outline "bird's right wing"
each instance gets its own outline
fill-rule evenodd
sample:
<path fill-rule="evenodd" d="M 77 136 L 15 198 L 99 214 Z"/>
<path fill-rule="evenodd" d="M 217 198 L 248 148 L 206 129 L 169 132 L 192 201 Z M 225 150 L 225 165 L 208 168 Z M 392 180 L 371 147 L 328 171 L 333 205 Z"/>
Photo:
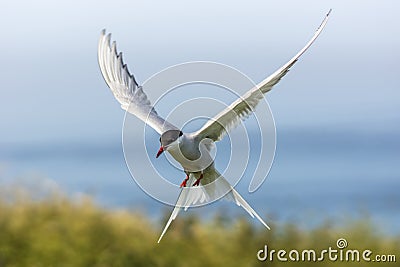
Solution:
<path fill-rule="evenodd" d="M 98 60 L 101 72 L 105 81 L 115 97 L 121 105 L 121 108 L 136 116 L 149 125 L 160 134 L 168 130 L 175 130 L 179 129 L 159 116 L 143 91 L 141 86 L 139 86 L 133 75 L 129 73 L 127 65 L 123 63 L 122 53 L 117 54 L 116 41 L 110 44 L 111 34 L 106 35 L 105 30 L 102 30 L 98 45 Z"/>
<path fill-rule="evenodd" d="M 309 42 L 290 60 L 284 65 L 263 81 L 234 102 L 213 118 L 207 121 L 205 124 L 196 134 L 200 139 L 207 138 L 217 141 L 221 140 L 227 132 L 235 127 L 244 119 L 252 113 L 260 101 L 264 98 L 264 94 L 271 90 L 273 86 L 277 84 L 281 79 L 297 61 L 302 54 L 308 49 L 320 34 L 327 23 L 330 12 L 329 11 Z"/>

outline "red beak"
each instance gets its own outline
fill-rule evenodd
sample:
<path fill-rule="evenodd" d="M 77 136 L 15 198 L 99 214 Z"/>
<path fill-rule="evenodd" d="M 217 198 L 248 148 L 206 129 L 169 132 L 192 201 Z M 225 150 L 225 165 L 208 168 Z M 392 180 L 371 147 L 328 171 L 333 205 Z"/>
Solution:
<path fill-rule="evenodd" d="M 164 148 L 161 146 L 156 156 L 157 159 L 164 151 Z"/>

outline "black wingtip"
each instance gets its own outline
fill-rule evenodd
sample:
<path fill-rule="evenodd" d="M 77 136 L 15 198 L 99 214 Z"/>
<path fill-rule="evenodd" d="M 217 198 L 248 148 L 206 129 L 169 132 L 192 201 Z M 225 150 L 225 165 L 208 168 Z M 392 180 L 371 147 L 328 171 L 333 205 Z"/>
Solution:
<path fill-rule="evenodd" d="M 330 8 L 326 16 L 328 17 L 330 14 L 332 10 L 332 8 Z"/>
<path fill-rule="evenodd" d="M 101 36 L 105 36 L 106 34 L 106 30 L 104 27 L 101 31 Z"/>

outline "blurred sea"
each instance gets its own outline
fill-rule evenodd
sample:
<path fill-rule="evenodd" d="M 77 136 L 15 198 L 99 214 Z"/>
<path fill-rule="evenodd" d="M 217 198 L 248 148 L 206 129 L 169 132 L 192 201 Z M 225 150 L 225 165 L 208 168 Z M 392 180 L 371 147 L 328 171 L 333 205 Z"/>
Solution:
<path fill-rule="evenodd" d="M 333 132 L 326 130 L 300 131 L 277 130 L 277 147 L 274 164 L 265 183 L 255 193 L 249 194 L 247 190 L 250 178 L 244 177 L 237 186 L 238 190 L 251 205 L 270 222 L 291 221 L 303 227 L 311 227 L 328 219 L 334 223 L 346 223 L 348 220 L 367 217 L 380 227 L 377 231 L 399 233 L 400 211 L 400 141 L 396 133 Z M 2 144 L 0 152 L 0 186 L 12 184 L 24 186 L 33 190 L 45 190 L 57 187 L 73 198 L 83 193 L 92 195 L 98 204 L 107 208 L 125 208 L 142 211 L 152 218 L 158 219 L 172 209 L 146 195 L 132 179 L 125 163 L 120 140 L 105 140 L 100 142 L 29 144 Z M 204 208 L 188 209 L 202 217 L 214 216 L 218 212 L 222 211 L 229 214 L 247 216 L 245 212 L 231 203 L 221 201 Z M 176 178 L 176 185 L 184 178 L 183 174 Z M 224 153 L 222 148 L 218 153 Z"/>

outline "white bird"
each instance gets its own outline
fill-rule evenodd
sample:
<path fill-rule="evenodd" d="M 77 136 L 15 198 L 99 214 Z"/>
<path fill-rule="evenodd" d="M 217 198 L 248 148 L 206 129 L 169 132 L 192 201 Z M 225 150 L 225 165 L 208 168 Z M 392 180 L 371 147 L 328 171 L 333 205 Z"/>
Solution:
<path fill-rule="evenodd" d="M 158 241 L 160 241 L 171 223 L 175 219 L 182 208 L 186 210 L 195 203 L 214 200 L 224 197 L 233 200 L 238 206 L 242 206 L 252 217 L 256 217 L 266 228 L 271 229 L 263 220 L 215 168 L 214 163 L 210 150 L 214 143 L 221 140 L 230 130 L 234 128 L 244 119 L 253 112 L 257 105 L 267 92 L 271 90 L 289 70 L 299 58 L 311 45 L 320 34 L 327 22 L 331 9 L 309 42 L 290 60 L 286 64 L 234 102 L 214 117 L 206 122 L 200 130 L 192 133 L 184 133 L 172 124 L 159 116 L 151 104 L 143 90 L 122 60 L 122 53 L 117 53 L 115 41 L 110 45 L 111 34 L 106 35 L 105 29 L 102 31 L 98 46 L 98 58 L 100 69 L 106 83 L 123 109 L 137 117 L 149 125 L 161 135 L 160 140 L 161 146 L 156 156 L 157 158 L 165 151 L 169 152 L 176 161 L 180 163 L 187 176 L 181 185 L 181 191 L 173 211 Z M 188 183 L 193 186 L 187 187 Z"/>

